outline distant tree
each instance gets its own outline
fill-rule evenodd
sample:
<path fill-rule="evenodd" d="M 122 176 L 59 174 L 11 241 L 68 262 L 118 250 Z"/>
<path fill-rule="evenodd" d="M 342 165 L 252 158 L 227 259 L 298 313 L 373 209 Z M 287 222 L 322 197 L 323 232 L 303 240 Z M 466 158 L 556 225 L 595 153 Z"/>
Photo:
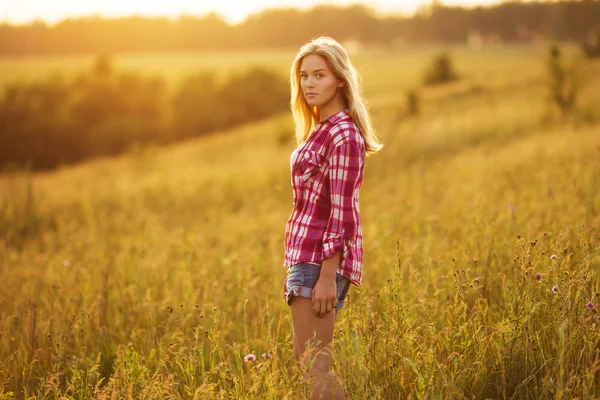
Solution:
<path fill-rule="evenodd" d="M 100 78 L 106 78 L 112 74 L 113 68 L 113 61 L 111 56 L 107 54 L 101 54 L 95 59 L 93 70 L 96 76 Z"/>
<path fill-rule="evenodd" d="M 428 85 L 442 84 L 457 80 L 459 76 L 455 69 L 455 67 L 452 58 L 449 54 L 444 52 L 437 55 L 434 59 L 429 67 L 425 72 L 424 79 L 424 83 Z"/>
<path fill-rule="evenodd" d="M 461 42 L 468 38 L 470 32 L 479 32 L 484 41 L 488 38 L 505 41 L 529 39 L 542 36 L 562 40 L 579 40 L 597 24 L 600 13 L 600 0 L 516 1 L 504 1 L 492 6 L 469 8 L 444 5 L 444 1 L 435 0 L 411 17 L 392 15 L 379 15 L 370 7 L 358 5 L 345 6 L 320 5 L 307 10 L 288 8 L 272 8 L 252 15 L 240 24 L 232 26 L 216 14 L 209 14 L 201 17 L 187 15 L 174 20 L 164 17 L 134 17 L 107 19 L 98 17 L 70 18 L 51 26 L 39 21 L 25 25 L 14 26 L 0 22 L 0 54 L 30 54 L 85 53 L 89 52 L 108 53 L 127 51 L 172 51 L 210 49 L 296 47 L 311 37 L 322 34 L 330 35 L 342 42 L 353 40 L 362 43 L 377 43 L 389 46 L 402 41 L 426 41 Z"/>
<path fill-rule="evenodd" d="M 225 127 L 226 123 L 226 114 L 225 110 L 219 107 L 219 103 L 216 99 L 219 86 L 215 72 L 201 71 L 183 78 L 178 88 L 172 98 L 171 102 L 171 106 L 173 110 L 173 125 L 171 131 L 175 138 L 182 139 L 202 135 L 206 133 L 216 131 Z"/>
<path fill-rule="evenodd" d="M 103 155 L 114 155 L 150 144 L 165 144 L 214 132 L 264 118 L 287 109 L 289 102 L 289 91 L 286 79 L 272 71 L 256 67 L 236 74 L 221 83 L 214 72 L 201 72 L 184 79 L 173 94 L 167 92 L 167 85 L 162 77 L 146 77 L 133 72 L 114 71 L 108 58 L 102 56 L 97 58 L 91 69 L 69 80 L 54 76 L 42 81 L 10 84 L 0 94 L 0 168 L 8 166 L 19 168 L 30 165 L 33 170 L 49 169 Z"/>
<path fill-rule="evenodd" d="M 552 103 L 556 105 L 564 116 L 570 114 L 576 106 L 578 92 L 579 88 L 578 81 L 577 72 L 574 66 L 566 66 L 560 49 L 558 45 L 554 44 L 550 47 L 547 61 L 549 97 Z"/>
<path fill-rule="evenodd" d="M 418 116 L 420 113 L 420 99 L 418 94 L 416 90 L 410 90 L 406 92 L 407 108 L 407 114 L 410 116 Z"/>
<path fill-rule="evenodd" d="M 289 102 L 289 91 L 287 81 L 280 75 L 260 67 L 251 67 L 230 77 L 227 81 L 219 83 L 214 72 L 200 72 L 184 79 L 174 95 L 172 101 L 174 116 L 172 132 L 178 138 L 189 138 L 232 127 L 241 124 L 257 120 L 287 109 Z"/>
<path fill-rule="evenodd" d="M 288 108 L 289 100 L 289 91 L 286 79 L 278 74 L 260 67 L 252 67 L 242 73 L 234 75 L 223 86 L 218 94 L 218 98 L 223 106 L 227 105 L 228 113 L 228 118 L 235 124 L 264 118 L 274 112 L 284 111 Z"/>
<path fill-rule="evenodd" d="M 589 58 L 596 58 L 600 57 L 600 25 L 596 25 L 586 36 L 584 40 L 583 40 L 581 44 L 585 54 Z"/>

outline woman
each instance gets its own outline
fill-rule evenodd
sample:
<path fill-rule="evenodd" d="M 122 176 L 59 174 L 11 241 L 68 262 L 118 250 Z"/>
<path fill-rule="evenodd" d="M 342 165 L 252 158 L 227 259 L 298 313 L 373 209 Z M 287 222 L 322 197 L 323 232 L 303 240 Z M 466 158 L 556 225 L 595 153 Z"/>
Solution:
<path fill-rule="evenodd" d="M 330 37 L 320 37 L 305 44 L 296 56 L 291 69 L 291 107 L 296 126 L 296 135 L 299 145 L 291 157 L 293 197 L 293 210 L 286 225 L 284 266 L 288 267 L 288 273 L 284 287 L 285 297 L 291 308 L 294 333 L 294 350 L 297 361 L 310 372 L 312 398 L 344 398 L 343 386 L 332 370 L 332 343 L 336 312 L 342 308 L 351 283 L 359 287 L 362 276 L 362 231 L 358 199 L 363 177 L 365 155 L 378 151 L 382 147 L 372 129 L 368 113 L 361 95 L 357 73 L 343 47 Z"/>

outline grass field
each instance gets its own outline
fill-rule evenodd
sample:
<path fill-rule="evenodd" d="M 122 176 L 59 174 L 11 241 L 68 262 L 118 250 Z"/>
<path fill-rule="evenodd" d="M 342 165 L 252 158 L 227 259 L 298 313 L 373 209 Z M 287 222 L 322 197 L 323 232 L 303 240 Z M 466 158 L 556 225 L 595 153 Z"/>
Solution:
<path fill-rule="evenodd" d="M 336 327 L 335 367 L 351 399 L 480 399 L 599 398 L 600 388 L 600 276 L 600 127 L 597 110 L 600 103 L 600 64 L 586 63 L 579 113 L 564 122 L 545 101 L 544 70 L 545 47 L 504 47 L 476 52 L 459 47 L 452 52 L 464 80 L 446 86 L 421 90 L 422 115 L 410 119 L 403 114 L 406 89 L 416 87 L 433 48 L 394 53 L 373 50 L 356 56 L 371 101 L 374 123 L 386 147 L 368 159 L 361 199 L 365 244 L 364 286 L 353 289 Z M 173 399 L 302 399 L 307 390 L 293 364 L 290 314 L 281 296 L 284 225 L 292 207 L 288 160 L 295 143 L 281 139 L 292 135 L 290 115 L 281 116 L 166 148 L 146 148 L 115 159 L 103 159 L 35 176 L 16 172 L 0 178 L 0 399 L 18 398 Z M 161 60 L 156 56 L 117 56 L 117 65 L 175 77 L 201 65 L 220 65 L 227 71 L 254 62 L 271 64 L 285 73 L 294 51 L 189 57 L 184 55 Z M 79 68 L 89 60 L 69 58 L 35 62 L 30 71 L 18 60 L 0 60 L 0 68 L 21 79 L 37 77 L 54 67 Z M 257 354 L 256 362 L 243 362 L 246 354 Z"/>

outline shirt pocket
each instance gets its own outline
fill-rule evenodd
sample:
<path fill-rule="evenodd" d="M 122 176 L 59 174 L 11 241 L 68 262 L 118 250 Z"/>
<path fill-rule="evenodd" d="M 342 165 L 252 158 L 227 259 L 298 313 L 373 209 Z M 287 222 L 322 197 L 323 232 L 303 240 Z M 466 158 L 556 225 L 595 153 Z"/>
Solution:
<path fill-rule="evenodd" d="M 298 174 L 297 176 L 299 184 L 303 184 L 307 182 L 316 176 L 325 162 L 326 158 L 321 154 L 315 151 L 310 150 L 306 150 L 302 155 L 298 165 Z"/>

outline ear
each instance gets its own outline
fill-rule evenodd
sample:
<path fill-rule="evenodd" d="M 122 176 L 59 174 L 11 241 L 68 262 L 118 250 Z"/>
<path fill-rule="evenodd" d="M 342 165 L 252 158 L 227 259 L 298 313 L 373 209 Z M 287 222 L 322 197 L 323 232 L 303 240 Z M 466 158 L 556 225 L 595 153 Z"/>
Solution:
<path fill-rule="evenodd" d="M 338 79 L 337 87 L 341 87 L 345 86 L 346 82 L 345 84 L 345 81 L 340 79 L 339 81 Z"/>

